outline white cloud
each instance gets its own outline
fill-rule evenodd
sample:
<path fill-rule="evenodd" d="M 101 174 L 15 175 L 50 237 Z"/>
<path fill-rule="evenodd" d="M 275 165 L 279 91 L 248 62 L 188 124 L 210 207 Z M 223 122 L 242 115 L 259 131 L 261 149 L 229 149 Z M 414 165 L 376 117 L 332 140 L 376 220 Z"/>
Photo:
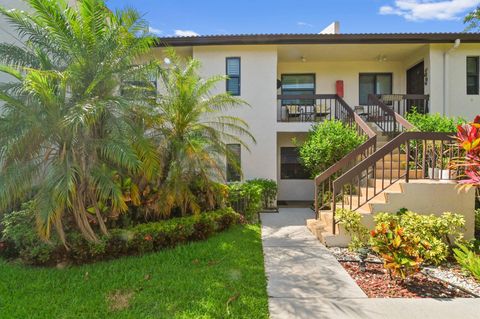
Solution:
<path fill-rule="evenodd" d="M 153 27 L 149 27 L 149 32 L 155 34 L 157 34 L 158 35 L 163 33 L 163 31 L 159 29 Z"/>
<path fill-rule="evenodd" d="M 480 0 L 402 0 L 396 0 L 393 5 L 386 5 L 379 8 L 379 13 L 383 15 L 396 15 L 401 16 L 408 20 L 455 20 L 463 17 L 466 11 L 471 10 L 480 4 Z"/>
<path fill-rule="evenodd" d="M 297 23 L 298 26 L 307 27 L 313 27 L 313 25 L 309 23 L 300 21 L 298 22 Z"/>
<path fill-rule="evenodd" d="M 185 37 L 198 36 L 199 34 L 193 31 L 189 30 L 174 30 L 175 37 L 176 36 Z"/>

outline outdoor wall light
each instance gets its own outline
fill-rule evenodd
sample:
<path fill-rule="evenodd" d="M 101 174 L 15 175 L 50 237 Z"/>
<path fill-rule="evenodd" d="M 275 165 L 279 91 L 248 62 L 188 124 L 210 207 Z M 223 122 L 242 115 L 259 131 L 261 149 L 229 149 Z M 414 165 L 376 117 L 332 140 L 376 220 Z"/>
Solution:
<path fill-rule="evenodd" d="M 301 59 L 301 60 L 304 64 L 307 60 L 305 56 L 302 56 Z"/>

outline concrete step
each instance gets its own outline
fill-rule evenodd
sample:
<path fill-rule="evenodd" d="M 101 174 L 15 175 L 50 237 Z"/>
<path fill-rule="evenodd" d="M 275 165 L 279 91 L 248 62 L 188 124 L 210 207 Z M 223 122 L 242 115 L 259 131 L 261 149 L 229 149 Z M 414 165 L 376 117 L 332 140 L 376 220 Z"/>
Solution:
<path fill-rule="evenodd" d="M 402 154 L 394 153 L 393 156 L 391 154 L 387 154 L 384 158 L 384 160 L 385 162 L 390 161 L 398 161 L 398 160 L 402 161 L 406 161 L 407 159 L 407 155 L 403 153 Z M 377 162 L 377 163 L 381 162 L 381 160 Z"/>
<path fill-rule="evenodd" d="M 406 169 L 391 169 L 393 170 L 387 169 L 378 169 L 377 167 L 376 174 L 377 179 L 381 179 L 382 177 L 387 179 L 394 178 L 404 177 L 406 173 Z M 414 178 L 418 175 L 419 176 L 421 176 L 422 172 L 421 170 L 410 170 L 409 172 L 409 176 L 410 178 Z"/>
<path fill-rule="evenodd" d="M 382 190 L 380 189 L 385 188 L 389 192 L 402 192 L 401 183 L 405 180 L 401 180 L 396 182 L 389 186 L 390 182 L 391 181 L 384 180 L 386 181 L 382 181 L 381 179 L 369 179 L 368 182 L 369 188 L 373 188 L 374 184 L 376 191 Z"/>
<path fill-rule="evenodd" d="M 376 167 L 377 169 L 381 169 L 383 167 L 387 169 L 394 168 L 406 168 L 406 161 L 398 161 L 398 158 L 394 159 L 391 161 L 380 161 L 376 163 Z"/>

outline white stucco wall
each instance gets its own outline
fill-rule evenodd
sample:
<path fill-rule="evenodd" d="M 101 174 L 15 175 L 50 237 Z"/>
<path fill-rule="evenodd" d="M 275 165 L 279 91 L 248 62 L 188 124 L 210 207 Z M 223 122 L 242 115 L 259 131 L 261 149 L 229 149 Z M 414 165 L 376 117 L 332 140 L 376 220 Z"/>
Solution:
<path fill-rule="evenodd" d="M 16 31 L 6 20 L 3 16 L 0 16 L 0 43 L 8 43 L 18 45 L 23 45 L 22 39 L 19 36 Z M 31 9 L 24 1 L 18 0 L 0 0 L 0 6 L 4 7 L 8 9 L 16 9 L 28 11 Z M 6 82 L 14 80 L 14 78 L 5 74 L 0 71 L 0 83 Z M 76 0 L 70 0 L 67 2 L 71 5 L 76 4 Z"/>
<path fill-rule="evenodd" d="M 445 53 L 449 51 L 453 44 L 448 45 L 444 44 L 432 44 L 430 47 L 429 57 L 430 61 L 430 93 L 432 112 L 444 113 L 449 116 L 461 116 L 469 120 L 480 113 L 480 95 L 466 95 L 466 56 L 480 56 L 480 44 L 462 44 L 456 49 L 451 51 L 446 55 Z M 445 71 L 446 73 L 446 81 L 444 85 Z"/>
<path fill-rule="evenodd" d="M 4 17 L 0 15 L 0 43 L 8 43 L 18 45 L 23 45 L 23 44 L 17 33 L 13 27 L 8 23 Z M 28 10 L 28 6 L 23 1 L 19 0 L 0 0 L 0 6 L 10 9 L 15 9 Z M 0 83 L 12 81 L 14 78 L 5 74 L 0 71 Z"/>
<path fill-rule="evenodd" d="M 280 172 L 281 167 L 280 162 L 280 147 L 290 147 L 297 146 L 292 143 L 292 139 L 296 138 L 297 142 L 303 143 L 307 135 L 306 133 L 278 133 L 277 138 L 277 180 L 279 189 L 278 196 L 278 200 L 303 201 L 313 201 L 314 197 L 314 180 L 282 180 Z"/>
<path fill-rule="evenodd" d="M 276 79 L 277 55 L 276 48 L 272 46 L 224 46 L 220 47 L 193 47 L 193 57 L 198 59 L 202 62 L 201 76 L 206 77 L 225 74 L 227 57 L 241 57 L 241 96 L 250 106 L 228 112 L 231 115 L 238 116 L 245 120 L 250 126 L 250 130 L 258 144 L 250 144 L 250 153 L 242 147 L 241 164 L 245 180 L 258 177 L 276 180 L 277 173 L 276 166 L 277 147 L 275 126 L 276 120 Z M 226 84 L 222 81 L 214 91 L 224 93 Z"/>
<path fill-rule="evenodd" d="M 405 90 L 405 68 L 403 62 L 354 61 L 327 61 L 323 62 L 279 62 L 277 71 L 279 79 L 282 74 L 301 73 L 315 73 L 316 77 L 316 90 L 317 94 L 335 94 L 335 84 L 337 80 L 344 80 L 344 100 L 352 107 L 359 104 L 359 73 L 369 73 L 374 72 L 389 73 L 393 73 L 393 93 L 403 93 Z"/>

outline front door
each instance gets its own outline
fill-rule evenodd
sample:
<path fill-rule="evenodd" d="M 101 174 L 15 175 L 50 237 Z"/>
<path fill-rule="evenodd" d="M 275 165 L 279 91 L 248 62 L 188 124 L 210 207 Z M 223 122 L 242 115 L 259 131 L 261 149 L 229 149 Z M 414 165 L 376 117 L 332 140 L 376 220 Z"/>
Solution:
<path fill-rule="evenodd" d="M 424 61 L 418 64 L 407 70 L 407 94 L 413 94 L 424 95 Z M 423 113 L 423 111 L 425 104 L 423 99 L 415 99 L 417 100 L 412 99 L 408 100 L 407 98 L 407 111 L 410 111 L 412 107 L 416 107 L 419 112 Z"/>

